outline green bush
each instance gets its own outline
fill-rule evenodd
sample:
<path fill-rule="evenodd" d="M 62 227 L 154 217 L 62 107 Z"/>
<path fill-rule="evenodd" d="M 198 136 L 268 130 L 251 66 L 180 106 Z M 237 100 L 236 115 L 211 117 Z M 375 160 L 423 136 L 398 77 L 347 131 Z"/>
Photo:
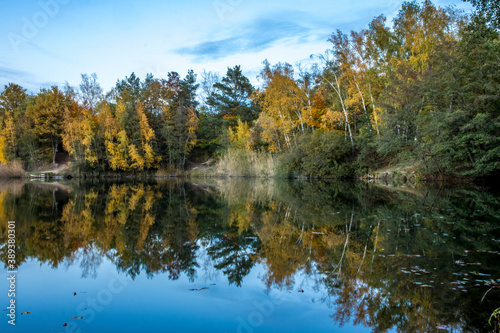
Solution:
<path fill-rule="evenodd" d="M 297 144 L 281 154 L 278 164 L 278 172 L 279 176 L 294 177 L 321 178 L 349 178 L 353 176 L 353 169 L 351 147 L 349 142 L 344 135 L 331 131 L 326 132 L 317 129 L 315 132 L 301 135 L 297 140 Z"/>

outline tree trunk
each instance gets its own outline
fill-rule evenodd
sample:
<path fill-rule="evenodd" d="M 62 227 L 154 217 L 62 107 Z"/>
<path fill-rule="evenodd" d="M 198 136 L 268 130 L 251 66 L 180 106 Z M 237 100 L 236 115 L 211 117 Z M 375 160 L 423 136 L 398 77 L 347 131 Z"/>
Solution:
<path fill-rule="evenodd" d="M 52 141 L 53 155 L 53 160 L 52 164 L 54 165 L 56 164 L 55 162 L 57 150 L 58 142 L 58 138 L 56 137 L 52 137 Z"/>
<path fill-rule="evenodd" d="M 351 128 L 348 117 L 348 113 L 344 103 L 340 89 L 340 86 L 339 81 L 336 74 L 334 72 L 336 87 L 331 81 L 327 80 L 323 75 L 322 77 L 330 84 L 337 94 L 339 98 L 341 105 L 345 118 L 346 123 L 348 130 L 351 143 L 351 148 L 353 156 L 354 154 L 354 146 L 353 135 L 351 129 Z"/>
<path fill-rule="evenodd" d="M 371 86 L 369 83 L 369 88 L 371 100 L 372 104 L 373 112 L 375 123 L 377 134 L 378 135 L 380 135 L 378 124 L 378 117 L 376 111 L 373 95 L 371 88 Z"/>

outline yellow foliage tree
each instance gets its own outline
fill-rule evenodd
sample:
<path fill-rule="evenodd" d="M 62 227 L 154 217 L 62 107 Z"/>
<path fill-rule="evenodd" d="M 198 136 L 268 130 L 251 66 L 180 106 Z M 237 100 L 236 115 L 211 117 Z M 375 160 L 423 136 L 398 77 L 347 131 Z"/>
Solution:
<path fill-rule="evenodd" d="M 7 145 L 7 141 L 5 137 L 1 134 L 0 135 L 0 163 L 5 164 L 9 163 L 5 153 L 5 152 L 8 146 Z"/>
<path fill-rule="evenodd" d="M 129 144 L 129 140 L 126 132 L 121 125 L 121 121 L 122 117 L 125 112 L 125 105 L 121 102 L 119 102 L 116 108 L 115 115 L 111 112 L 111 109 L 106 102 L 102 110 L 105 114 L 105 143 L 107 150 L 109 166 L 114 170 L 127 170 L 129 167 L 129 155 L 128 150 Z"/>
<path fill-rule="evenodd" d="M 150 125 L 146 116 L 143 109 L 143 104 L 139 102 L 136 106 L 136 110 L 139 122 L 140 136 L 140 147 L 138 147 L 134 144 L 129 145 L 129 150 L 131 161 L 130 167 L 134 169 L 141 170 L 145 168 L 150 168 L 157 167 L 161 159 L 154 151 L 151 145 L 151 141 L 154 137 L 154 132 Z"/>
<path fill-rule="evenodd" d="M 263 139 L 271 145 L 274 150 L 280 147 L 290 147 L 292 143 L 292 135 L 299 130 L 304 131 L 305 120 L 303 114 L 307 107 L 304 102 L 301 90 L 293 78 L 293 70 L 289 64 L 278 64 L 271 68 L 270 64 L 266 61 L 265 66 L 260 75 L 265 81 L 265 86 L 263 91 L 256 94 L 262 109 L 261 117 L 265 118 L 261 121 L 261 125 L 265 132 L 269 129 L 279 136 L 280 143 L 270 141 L 266 141 L 275 135 L 268 133 L 263 134 Z M 272 126 L 270 122 L 274 123 Z"/>
<path fill-rule="evenodd" d="M 251 130 L 249 125 L 245 122 L 242 122 L 239 118 L 237 121 L 237 125 L 234 130 L 230 127 L 228 128 L 230 141 L 232 146 L 236 148 L 243 149 L 252 150 L 253 144 L 251 138 Z"/>

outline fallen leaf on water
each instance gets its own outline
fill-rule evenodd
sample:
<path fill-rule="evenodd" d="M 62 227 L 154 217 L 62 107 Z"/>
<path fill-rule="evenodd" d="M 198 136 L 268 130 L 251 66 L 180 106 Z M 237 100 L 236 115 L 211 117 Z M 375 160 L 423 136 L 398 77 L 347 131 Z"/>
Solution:
<path fill-rule="evenodd" d="M 442 330 L 446 330 L 450 328 L 446 325 L 439 325 L 435 328 Z"/>

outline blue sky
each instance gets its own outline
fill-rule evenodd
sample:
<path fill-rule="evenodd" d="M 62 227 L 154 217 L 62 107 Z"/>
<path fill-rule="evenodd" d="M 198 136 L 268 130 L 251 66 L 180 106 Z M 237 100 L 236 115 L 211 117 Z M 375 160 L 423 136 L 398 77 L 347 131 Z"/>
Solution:
<path fill-rule="evenodd" d="M 33 92 L 52 85 L 62 85 L 66 81 L 75 86 L 80 83 L 80 73 L 97 73 L 100 82 L 105 91 L 111 89 L 118 79 L 124 78 L 134 72 L 143 79 L 147 73 L 153 73 L 155 77 L 165 77 L 169 71 L 177 71 L 183 78 L 189 68 L 200 74 L 204 70 L 225 73 L 228 66 L 241 65 L 244 72 L 254 83 L 265 59 L 272 63 L 280 61 L 295 64 L 309 59 L 309 55 L 323 53 L 329 46 L 327 40 L 330 34 L 338 28 L 346 32 L 365 28 L 373 17 L 383 13 L 390 21 L 400 8 L 402 1 L 363 0 L 359 1 L 331 0 L 310 1 L 298 0 L 196 0 L 188 1 L 122 0 L 118 1 L 94 0 L 26 0 L 20 1 L 0 0 L 0 91 L 7 82 L 15 82 Z M 458 0 L 440 0 L 433 3 L 442 6 L 453 4 L 468 11 L 472 7 Z"/>

